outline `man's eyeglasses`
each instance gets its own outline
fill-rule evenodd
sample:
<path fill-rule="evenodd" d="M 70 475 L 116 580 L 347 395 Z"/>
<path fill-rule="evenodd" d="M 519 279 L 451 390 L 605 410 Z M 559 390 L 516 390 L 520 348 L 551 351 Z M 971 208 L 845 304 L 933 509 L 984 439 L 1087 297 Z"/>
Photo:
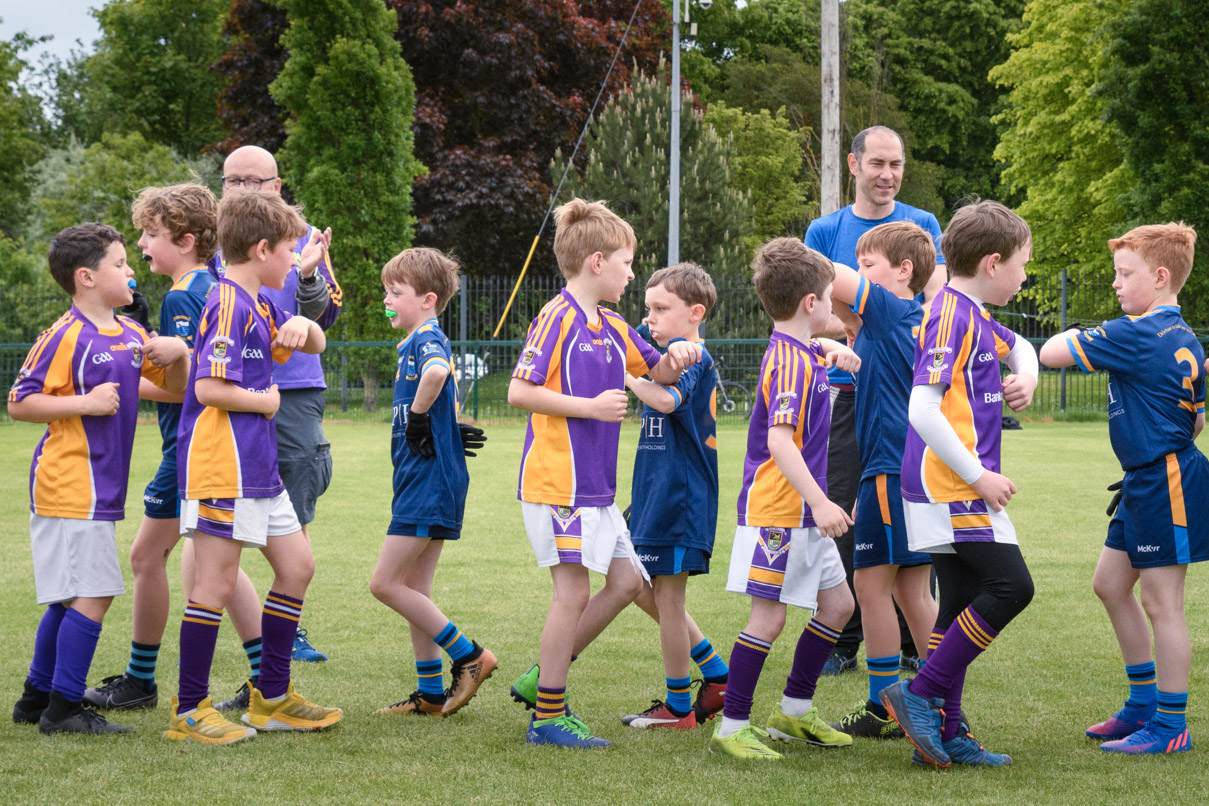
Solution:
<path fill-rule="evenodd" d="M 224 188 L 237 188 L 243 186 L 250 190 L 259 190 L 263 183 L 275 181 L 279 177 L 258 178 L 252 177 L 244 178 L 223 176 L 221 180 Z"/>

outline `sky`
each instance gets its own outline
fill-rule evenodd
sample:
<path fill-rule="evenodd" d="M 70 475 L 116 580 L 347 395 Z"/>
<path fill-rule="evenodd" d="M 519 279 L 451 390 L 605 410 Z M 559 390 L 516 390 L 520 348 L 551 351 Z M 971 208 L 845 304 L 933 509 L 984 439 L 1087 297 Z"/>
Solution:
<path fill-rule="evenodd" d="M 23 55 L 26 60 L 36 64 L 38 54 L 47 51 L 66 60 L 73 48 L 79 48 L 76 39 L 82 40 L 84 50 L 91 51 L 93 42 L 99 33 L 96 21 L 89 12 L 91 8 L 104 6 L 105 0 L 17 0 L 11 3 L 6 0 L 0 6 L 0 39 L 9 40 L 18 32 L 24 31 L 32 36 L 54 35 L 53 41 L 37 46 Z"/>

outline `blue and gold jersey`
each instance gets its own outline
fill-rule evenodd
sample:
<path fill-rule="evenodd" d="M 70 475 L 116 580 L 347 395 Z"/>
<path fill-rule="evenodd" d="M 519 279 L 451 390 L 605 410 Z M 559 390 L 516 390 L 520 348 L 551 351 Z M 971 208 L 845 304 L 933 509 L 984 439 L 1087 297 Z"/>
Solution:
<path fill-rule="evenodd" d="M 717 520 L 718 498 L 718 477 L 716 427 L 716 397 L 717 375 L 714 361 L 701 341 L 702 359 L 686 370 L 675 386 L 667 387 L 677 406 L 669 415 L 644 405 L 632 485 L 630 530 L 634 546 L 662 546 L 696 548 L 712 554 Z"/>
<path fill-rule="evenodd" d="M 433 525 L 460 530 L 469 480 L 460 432 L 457 424 L 458 394 L 455 376 L 451 370 L 451 351 L 449 341 L 433 318 L 419 326 L 398 345 L 398 362 L 395 380 L 391 438 L 392 459 L 394 467 L 392 516 L 395 521 L 421 525 Z M 406 443 L 405 432 L 409 411 L 424 371 L 440 367 L 450 372 L 440 393 L 428 411 L 436 454 L 432 459 L 413 456 Z"/>
<path fill-rule="evenodd" d="M 215 282 L 205 265 L 195 267 L 184 274 L 175 282 L 164 298 L 160 312 L 159 335 L 178 337 L 185 341 L 190 351 L 194 349 L 194 339 L 206 299 Z M 177 434 L 183 404 L 158 402 L 157 406 L 159 424 L 163 441 L 163 459 L 175 465 Z"/>
<path fill-rule="evenodd" d="M 861 275 L 855 302 L 851 310 L 861 316 L 863 325 L 852 347 L 861 359 L 861 371 L 854 375 L 856 428 L 862 480 L 885 474 L 900 475 L 908 425 L 908 407 L 914 371 L 914 340 L 923 318 L 923 309 L 915 299 L 902 299 Z"/>
<path fill-rule="evenodd" d="M 1193 429 L 1198 413 L 1204 413 L 1205 385 L 1202 373 L 1205 357 L 1204 351 L 1191 329 L 1183 320 L 1178 306 L 1162 306 L 1140 316 L 1125 316 L 1067 339 L 1067 344 L 1078 367 L 1085 372 L 1104 371 L 1109 372 L 1109 417 L 1110 439 L 1114 452 L 1126 471 L 1157 462 L 1167 454 L 1181 451 L 1193 443 Z"/>

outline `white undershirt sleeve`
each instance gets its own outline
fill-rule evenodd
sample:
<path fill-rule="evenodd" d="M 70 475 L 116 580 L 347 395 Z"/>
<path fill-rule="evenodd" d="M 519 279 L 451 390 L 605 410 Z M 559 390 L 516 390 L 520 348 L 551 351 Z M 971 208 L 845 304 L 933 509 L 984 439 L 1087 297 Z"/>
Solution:
<path fill-rule="evenodd" d="M 1028 340 L 1017 333 L 1014 346 L 1007 355 L 1003 358 L 1003 362 L 1008 365 L 1013 374 L 1020 375 L 1029 375 L 1036 379 L 1039 375 L 1039 362 L 1036 350 Z"/>
<path fill-rule="evenodd" d="M 940 406 L 945 390 L 944 384 L 913 386 L 909 403 L 909 422 L 933 453 L 967 483 L 971 484 L 979 478 L 984 470 L 982 464 L 965 446 L 941 411 Z M 1034 363 L 1037 358 L 1033 352 Z"/>

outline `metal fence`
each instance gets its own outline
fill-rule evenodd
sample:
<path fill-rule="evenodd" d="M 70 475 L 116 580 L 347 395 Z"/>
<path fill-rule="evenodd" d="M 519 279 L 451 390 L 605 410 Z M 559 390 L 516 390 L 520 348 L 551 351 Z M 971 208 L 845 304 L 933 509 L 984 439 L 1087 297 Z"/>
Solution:
<path fill-rule="evenodd" d="M 453 341 L 465 415 L 486 421 L 519 418 L 521 414 L 506 404 L 507 384 L 529 323 L 562 286 L 561 277 L 528 277 L 516 297 L 498 339 L 491 337 L 513 290 L 515 277 L 463 277 L 461 290 L 440 317 L 443 328 Z M 715 278 L 719 299 L 703 330 L 709 350 L 720 361 L 720 373 L 731 393 L 722 395 L 723 401 L 738 399 L 732 410 L 719 406 L 719 420 L 741 419 L 746 412 L 742 401 L 753 392 L 770 325 L 748 277 Z M 328 417 L 341 419 L 390 420 L 395 341 L 349 342 L 341 340 L 337 332 L 331 333 L 323 361 L 328 387 Z M 1069 323 L 1098 324 L 1105 316 L 1119 315 L 1111 287 L 1071 281 L 1064 273 L 1060 276 L 1031 277 L 1022 292 L 1007 306 L 993 310 L 997 319 L 1038 346 Z M 40 331 L 58 318 L 67 306 L 64 294 L 45 287 L 12 286 L 0 289 L 0 377 L 15 378 L 27 352 Z M 1044 370 L 1029 416 L 1086 418 L 1105 417 L 1107 401 L 1107 377 L 1102 374 Z M 617 309 L 635 325 L 642 318 L 645 278 L 635 279 Z M 164 290 L 155 286 L 144 290 L 153 312 L 157 312 Z M 1209 323 L 1189 322 L 1206 343 Z"/>

